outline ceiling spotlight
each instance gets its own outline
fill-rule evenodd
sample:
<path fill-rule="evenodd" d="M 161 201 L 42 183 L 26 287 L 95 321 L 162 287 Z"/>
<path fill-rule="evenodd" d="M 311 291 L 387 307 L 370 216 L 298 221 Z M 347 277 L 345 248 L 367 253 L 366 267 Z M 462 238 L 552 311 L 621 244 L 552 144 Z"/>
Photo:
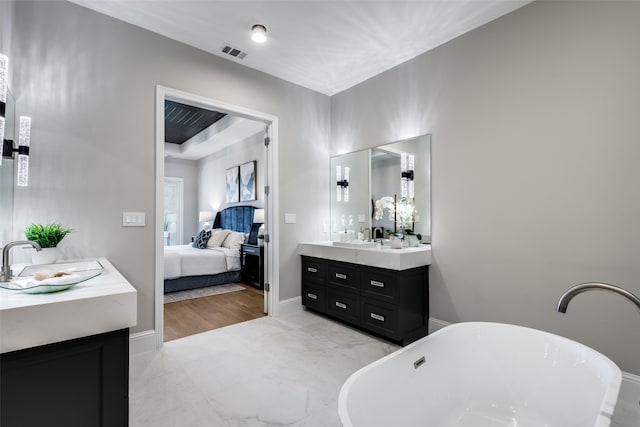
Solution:
<path fill-rule="evenodd" d="M 266 32 L 267 34 L 267 30 L 265 26 L 258 24 L 251 26 L 252 34 L 251 38 L 254 42 L 259 43 L 265 43 L 267 39 Z"/>

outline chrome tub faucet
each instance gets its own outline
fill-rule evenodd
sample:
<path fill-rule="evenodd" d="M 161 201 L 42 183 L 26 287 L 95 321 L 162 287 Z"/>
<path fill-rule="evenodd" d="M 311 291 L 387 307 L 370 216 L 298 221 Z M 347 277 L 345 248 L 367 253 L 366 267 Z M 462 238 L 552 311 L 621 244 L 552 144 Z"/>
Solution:
<path fill-rule="evenodd" d="M 590 282 L 588 283 L 578 284 L 568 289 L 560 298 L 557 305 L 557 311 L 565 314 L 570 301 L 578 294 L 591 290 L 601 290 L 613 292 L 622 295 L 636 305 L 640 311 L 640 298 L 625 289 L 617 286 L 605 283 Z"/>

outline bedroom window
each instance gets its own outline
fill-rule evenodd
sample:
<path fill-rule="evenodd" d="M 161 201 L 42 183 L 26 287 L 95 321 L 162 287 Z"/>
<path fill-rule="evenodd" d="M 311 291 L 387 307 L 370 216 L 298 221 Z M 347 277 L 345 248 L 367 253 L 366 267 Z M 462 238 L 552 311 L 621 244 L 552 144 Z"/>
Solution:
<path fill-rule="evenodd" d="M 164 245 L 167 246 L 184 244 L 183 239 L 183 178 L 164 177 Z"/>

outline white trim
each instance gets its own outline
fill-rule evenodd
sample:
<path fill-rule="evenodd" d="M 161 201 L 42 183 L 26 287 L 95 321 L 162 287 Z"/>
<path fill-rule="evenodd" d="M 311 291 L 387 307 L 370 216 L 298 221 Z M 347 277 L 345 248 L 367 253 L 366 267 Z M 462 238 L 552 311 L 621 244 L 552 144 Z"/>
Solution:
<path fill-rule="evenodd" d="M 430 317 L 428 323 L 428 330 L 430 334 L 451 324 L 452 323 L 448 322 L 438 319 Z"/>
<path fill-rule="evenodd" d="M 636 385 L 640 386 L 640 376 L 626 372 L 623 371 L 622 374 L 623 381 L 624 381 L 636 384 Z"/>
<path fill-rule="evenodd" d="M 139 332 L 130 334 L 130 354 L 135 354 L 147 351 L 156 349 L 156 334 L 155 330 L 149 330 L 147 331 Z"/>
<path fill-rule="evenodd" d="M 156 148 L 155 152 L 156 160 L 156 190 L 155 195 L 156 199 L 155 262 L 155 297 L 154 318 L 156 341 L 156 348 L 161 348 L 163 344 L 163 294 L 164 290 L 163 281 L 163 222 L 164 200 L 164 103 L 165 99 L 181 102 L 187 101 L 192 105 L 208 108 L 245 118 L 264 122 L 269 128 L 271 142 L 266 161 L 268 168 L 265 184 L 270 186 L 270 195 L 267 199 L 266 216 L 267 231 L 271 238 L 266 253 L 267 270 L 266 281 L 271 284 L 268 296 L 269 315 L 277 316 L 279 312 L 279 307 L 276 303 L 279 299 L 279 241 L 278 236 L 279 200 L 278 155 L 279 151 L 278 138 L 278 117 L 268 114 L 171 88 L 157 85 L 156 90 L 155 115 L 156 127 Z"/>
<path fill-rule="evenodd" d="M 278 307 L 279 305 L 278 315 L 283 315 L 287 314 L 294 313 L 303 309 L 302 300 L 301 296 L 300 296 L 287 299 L 279 302 Z"/>

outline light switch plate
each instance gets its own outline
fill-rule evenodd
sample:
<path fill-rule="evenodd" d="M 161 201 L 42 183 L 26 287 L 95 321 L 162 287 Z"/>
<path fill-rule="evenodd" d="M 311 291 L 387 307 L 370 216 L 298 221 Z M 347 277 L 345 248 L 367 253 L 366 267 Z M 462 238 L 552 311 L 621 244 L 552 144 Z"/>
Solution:
<path fill-rule="evenodd" d="M 287 224 L 295 224 L 297 221 L 296 214 L 294 213 L 285 213 L 285 221 L 283 221 Z"/>
<path fill-rule="evenodd" d="M 145 227 L 145 212 L 123 212 L 122 217 L 122 226 L 127 227 Z"/>

